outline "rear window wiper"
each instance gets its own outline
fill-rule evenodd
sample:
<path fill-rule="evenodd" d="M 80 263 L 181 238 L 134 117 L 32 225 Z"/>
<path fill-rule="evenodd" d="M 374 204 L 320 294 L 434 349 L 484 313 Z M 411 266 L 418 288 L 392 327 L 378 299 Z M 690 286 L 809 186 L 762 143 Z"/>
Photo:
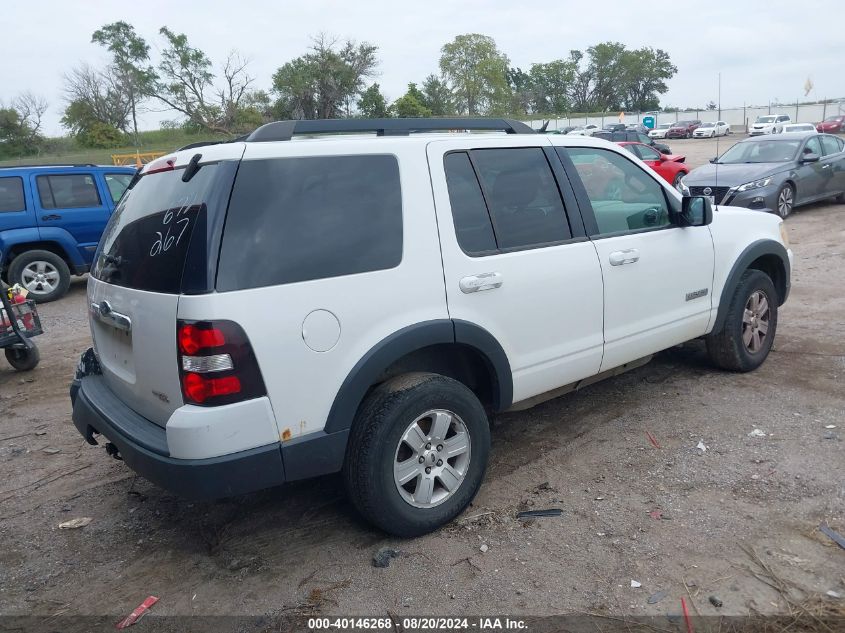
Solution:
<path fill-rule="evenodd" d="M 198 153 L 193 156 L 190 160 L 182 176 L 181 180 L 186 183 L 190 181 L 199 170 L 202 166 L 198 164 L 202 157 L 202 155 Z"/>

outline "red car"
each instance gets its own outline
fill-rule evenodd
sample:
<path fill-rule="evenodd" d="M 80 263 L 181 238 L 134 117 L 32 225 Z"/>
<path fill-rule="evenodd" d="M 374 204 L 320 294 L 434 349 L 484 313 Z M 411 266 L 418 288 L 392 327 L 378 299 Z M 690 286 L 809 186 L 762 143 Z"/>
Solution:
<path fill-rule="evenodd" d="M 816 125 L 817 131 L 821 133 L 845 133 L 845 115 L 832 115 Z"/>
<path fill-rule="evenodd" d="M 666 139 L 691 138 L 693 133 L 701 124 L 701 120 L 683 120 L 675 123 L 666 131 Z"/>
<path fill-rule="evenodd" d="M 674 186 L 676 189 L 680 187 L 681 179 L 691 170 L 684 164 L 686 156 L 670 154 L 669 155 L 663 154 L 644 144 L 636 142 L 620 142 L 618 144 L 624 147 L 628 151 L 639 158 L 656 172 L 665 180 Z"/>

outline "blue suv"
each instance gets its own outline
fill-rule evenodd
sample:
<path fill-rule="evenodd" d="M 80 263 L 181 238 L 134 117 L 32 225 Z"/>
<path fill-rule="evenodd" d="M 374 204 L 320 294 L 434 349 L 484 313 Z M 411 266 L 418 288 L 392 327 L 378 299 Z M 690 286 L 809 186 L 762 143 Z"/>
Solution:
<path fill-rule="evenodd" d="M 30 297 L 41 303 L 61 298 L 68 290 L 71 274 L 81 275 L 89 271 L 97 244 L 115 206 L 135 174 L 135 168 L 87 165 L 0 167 L 0 271 L 9 284 L 19 283 L 30 291 Z"/>

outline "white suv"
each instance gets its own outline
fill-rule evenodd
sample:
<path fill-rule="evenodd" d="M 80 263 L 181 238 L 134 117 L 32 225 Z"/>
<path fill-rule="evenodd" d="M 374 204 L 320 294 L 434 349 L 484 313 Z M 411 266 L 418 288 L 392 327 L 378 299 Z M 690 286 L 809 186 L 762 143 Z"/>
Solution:
<path fill-rule="evenodd" d="M 483 119 L 284 121 L 261 127 L 244 141 L 191 147 L 146 166 L 121 201 L 99 245 L 87 291 L 94 348 L 83 355 L 71 391 L 74 424 L 90 444 L 103 435 L 108 452 L 151 481 L 187 497 L 212 499 L 342 470 L 352 502 L 371 523 L 399 536 L 419 535 L 447 523 L 466 507 L 480 487 L 490 451 L 489 415 L 526 407 L 645 363 L 655 352 L 704 336 L 714 364 L 730 370 L 749 371 L 763 363 L 775 337 L 778 309 L 789 293 L 792 256 L 779 217 L 728 206 L 713 210 L 706 197 L 683 197 L 623 147 L 596 138 L 538 134 L 516 121 Z"/>

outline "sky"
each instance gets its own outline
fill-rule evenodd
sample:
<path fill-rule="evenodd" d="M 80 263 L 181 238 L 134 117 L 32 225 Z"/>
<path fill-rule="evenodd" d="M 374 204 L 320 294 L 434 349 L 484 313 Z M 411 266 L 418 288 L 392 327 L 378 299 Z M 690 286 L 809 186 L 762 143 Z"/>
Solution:
<path fill-rule="evenodd" d="M 151 45 L 154 60 L 162 45 L 158 30 L 162 25 L 188 36 L 190 42 L 219 64 L 234 49 L 251 59 L 250 72 L 256 79 L 255 88 L 270 89 L 272 73 L 285 62 L 306 52 L 312 36 L 319 33 L 373 43 L 379 47 L 378 83 L 390 101 L 404 94 L 408 81 L 420 82 L 437 69 L 441 46 L 463 32 L 491 35 L 513 64 L 526 70 L 531 64 L 566 57 L 571 49 L 583 49 L 603 41 L 620 41 L 630 48 L 649 46 L 666 50 L 678 69 L 660 105 L 702 107 L 710 100 L 718 101 L 718 76 L 721 72 L 721 101 L 723 108 L 768 104 L 769 100 L 791 102 L 804 97 L 804 85 L 809 76 L 815 86 L 807 99 L 845 97 L 845 24 L 842 0 L 809 0 L 805 1 L 707 0 L 701 2 L 605 1 L 601 3 L 539 0 L 481 0 L 406 2 L 400 0 L 308 1 L 207 0 L 118 2 L 100 0 L 19 2 L 7 0 L 0 11 L 0 102 L 7 104 L 20 92 L 31 91 L 46 98 L 50 105 L 44 124 L 47 135 L 64 134 L 59 122 L 64 106 L 62 75 L 82 61 L 101 66 L 109 60 L 106 52 L 90 42 L 92 32 L 104 24 L 119 20 L 130 22 Z M 178 118 L 173 112 L 150 112 L 141 116 L 142 129 L 157 128 L 160 120 Z"/>

